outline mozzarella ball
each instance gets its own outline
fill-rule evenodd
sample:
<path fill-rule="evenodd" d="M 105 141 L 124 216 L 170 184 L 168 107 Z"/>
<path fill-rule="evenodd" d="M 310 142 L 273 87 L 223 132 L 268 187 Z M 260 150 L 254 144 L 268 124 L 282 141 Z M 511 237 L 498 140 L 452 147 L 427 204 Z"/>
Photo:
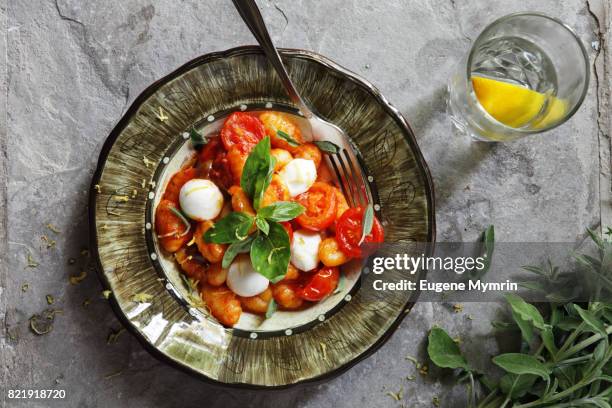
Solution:
<path fill-rule="evenodd" d="M 293 237 L 293 241 L 291 245 L 291 263 L 300 270 L 305 271 L 309 271 L 315 269 L 319 263 L 319 246 L 322 240 L 320 235 L 317 232 L 301 229 L 294 232 Z"/>
<path fill-rule="evenodd" d="M 236 294 L 243 297 L 249 297 L 258 295 L 266 290 L 269 284 L 269 280 L 257 272 L 255 270 L 252 266 L 249 255 L 244 254 L 239 256 L 238 256 L 230 266 L 227 275 L 227 285 Z"/>
<path fill-rule="evenodd" d="M 179 196 L 180 206 L 183 212 L 190 218 L 199 221 L 211 220 L 217 217 L 220 213 L 223 207 L 224 201 L 223 196 L 220 190 L 212 181 L 204 179 L 192 179 L 182 186 Z"/>
<path fill-rule="evenodd" d="M 303 159 L 294 159 L 285 165 L 279 173 L 281 179 L 287 187 L 292 198 L 307 191 L 317 179 L 317 173 L 315 163 L 311 160 Z"/>

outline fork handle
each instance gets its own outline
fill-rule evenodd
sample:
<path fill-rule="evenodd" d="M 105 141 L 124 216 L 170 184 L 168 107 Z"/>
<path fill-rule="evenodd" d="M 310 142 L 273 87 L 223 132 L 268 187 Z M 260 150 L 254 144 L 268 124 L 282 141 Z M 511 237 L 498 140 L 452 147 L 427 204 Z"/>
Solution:
<path fill-rule="evenodd" d="M 313 113 L 300 96 L 289 76 L 278 52 L 272 41 L 255 0 L 232 0 L 240 15 L 256 39 L 263 50 L 268 60 L 272 65 L 279 77 L 292 102 L 297 105 L 301 112 L 309 119 L 313 117 Z"/>

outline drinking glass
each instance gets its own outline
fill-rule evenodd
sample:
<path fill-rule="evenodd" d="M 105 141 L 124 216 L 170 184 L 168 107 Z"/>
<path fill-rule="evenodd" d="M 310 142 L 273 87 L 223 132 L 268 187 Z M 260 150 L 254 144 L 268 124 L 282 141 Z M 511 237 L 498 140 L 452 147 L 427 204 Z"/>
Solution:
<path fill-rule="evenodd" d="M 574 31 L 556 18 L 537 13 L 518 13 L 505 16 L 493 22 L 480 34 L 452 77 L 449 83 L 448 109 L 453 123 L 463 132 L 481 141 L 508 141 L 547 131 L 565 122 L 578 110 L 586 95 L 589 79 L 589 61 L 585 47 Z"/>

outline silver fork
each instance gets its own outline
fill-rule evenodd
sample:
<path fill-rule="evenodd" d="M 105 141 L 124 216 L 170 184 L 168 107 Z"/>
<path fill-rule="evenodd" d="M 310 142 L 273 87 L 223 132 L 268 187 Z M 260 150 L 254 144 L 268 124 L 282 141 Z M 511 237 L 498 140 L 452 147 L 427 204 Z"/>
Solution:
<path fill-rule="evenodd" d="M 258 7 L 254 0 L 232 0 L 235 6 L 244 21 L 262 48 L 266 56 L 278 75 L 291 101 L 295 104 L 306 119 L 311 129 L 312 140 L 333 142 L 340 150 L 335 154 L 327 154 L 326 156 L 334 171 L 338 180 L 339 184 L 351 207 L 364 206 L 371 202 L 371 194 L 361 166 L 347 136 L 341 129 L 318 116 L 312 111 L 299 94 L 289 76 L 277 50 L 273 44 Z"/>

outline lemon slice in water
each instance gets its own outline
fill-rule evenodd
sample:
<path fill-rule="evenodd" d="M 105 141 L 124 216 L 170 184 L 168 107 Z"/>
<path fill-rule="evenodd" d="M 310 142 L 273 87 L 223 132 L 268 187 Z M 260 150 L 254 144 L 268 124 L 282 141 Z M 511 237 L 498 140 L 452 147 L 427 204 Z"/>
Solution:
<path fill-rule="evenodd" d="M 486 111 L 498 121 L 510 127 L 517 128 L 522 127 L 533 121 L 540 113 L 547 99 L 547 95 L 515 84 L 478 76 L 472 76 L 473 87 L 479 102 Z M 547 112 L 531 124 L 531 128 L 543 128 L 563 117 L 567 110 L 567 101 L 550 96 Z"/>

